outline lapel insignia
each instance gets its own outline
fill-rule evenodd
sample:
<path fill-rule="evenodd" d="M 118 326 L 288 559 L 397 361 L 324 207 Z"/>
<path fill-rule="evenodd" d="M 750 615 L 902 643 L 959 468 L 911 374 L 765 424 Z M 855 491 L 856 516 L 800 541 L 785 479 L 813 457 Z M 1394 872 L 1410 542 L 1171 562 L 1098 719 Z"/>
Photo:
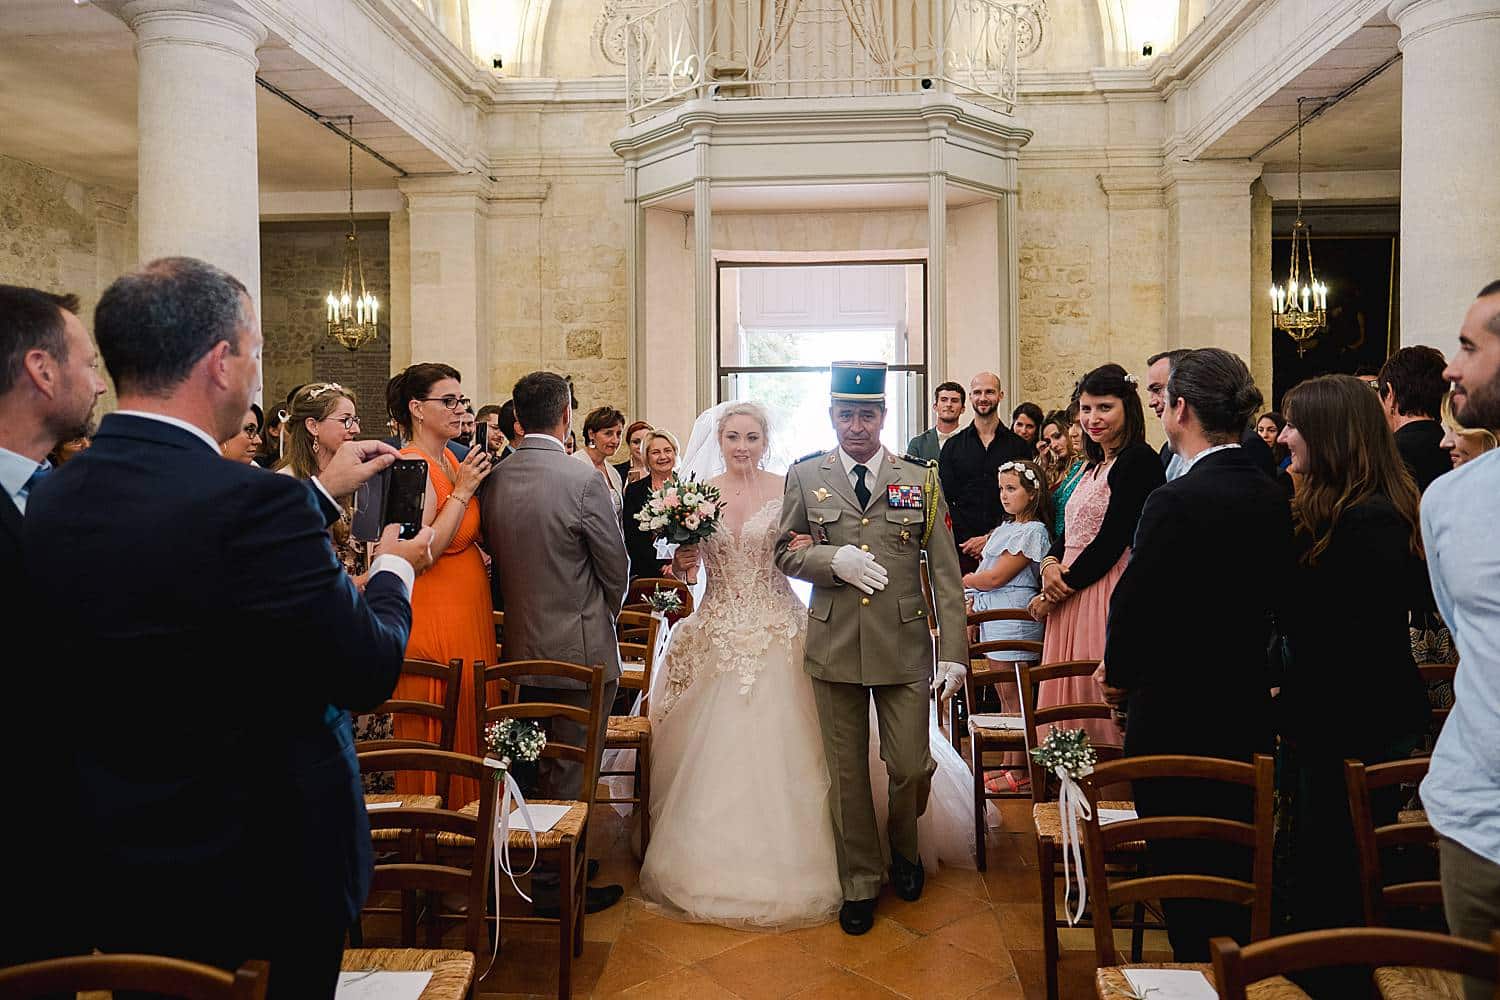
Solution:
<path fill-rule="evenodd" d="M 819 503 L 827 503 L 831 496 L 830 491 L 825 488 L 818 488 L 813 491 L 813 495 Z"/>

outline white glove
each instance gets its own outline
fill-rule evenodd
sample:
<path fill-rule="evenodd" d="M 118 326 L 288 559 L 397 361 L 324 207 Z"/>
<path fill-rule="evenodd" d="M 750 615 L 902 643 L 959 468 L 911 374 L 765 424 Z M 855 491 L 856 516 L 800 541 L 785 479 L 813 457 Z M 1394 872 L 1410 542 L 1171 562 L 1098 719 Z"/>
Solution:
<path fill-rule="evenodd" d="M 843 545 L 835 552 L 831 562 L 831 569 L 838 578 L 867 594 L 871 594 L 884 589 L 888 581 L 888 573 L 874 558 L 871 554 L 853 545 Z"/>
<path fill-rule="evenodd" d="M 938 695 L 939 704 L 946 703 L 957 691 L 961 689 L 968 671 L 964 665 L 951 661 L 940 661 L 938 665 L 939 669 L 936 677 L 932 685 L 932 691 Z"/>

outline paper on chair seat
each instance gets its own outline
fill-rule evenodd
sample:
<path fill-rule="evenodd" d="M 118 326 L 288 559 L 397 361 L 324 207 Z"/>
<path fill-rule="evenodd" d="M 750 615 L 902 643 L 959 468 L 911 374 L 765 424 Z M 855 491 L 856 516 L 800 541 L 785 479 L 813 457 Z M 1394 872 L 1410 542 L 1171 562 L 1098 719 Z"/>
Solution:
<path fill-rule="evenodd" d="M 1136 994 L 1154 1000 L 1218 1000 L 1218 992 L 1202 972 L 1189 969 L 1123 969 L 1123 974 Z"/>
<path fill-rule="evenodd" d="M 431 971 L 357 971 L 359 972 L 340 972 L 334 1000 L 418 1000 L 433 976 Z"/>
<path fill-rule="evenodd" d="M 389 801 L 387 802 L 382 802 L 366 803 L 367 811 L 401 808 L 406 804 L 400 801 Z"/>
<path fill-rule="evenodd" d="M 539 835 L 550 831 L 571 809 L 571 805 L 556 805 L 529 803 L 527 807 L 531 819 L 535 825 L 535 832 Z M 524 816 L 517 809 L 513 809 L 510 815 L 510 831 L 515 832 L 525 832 Z"/>
<path fill-rule="evenodd" d="M 1103 826 L 1118 822 L 1140 818 L 1134 809 L 1110 809 L 1100 808 L 1098 812 L 1099 824 Z"/>
<path fill-rule="evenodd" d="M 968 719 L 980 728 L 1003 730 L 1020 731 L 1024 730 L 1024 720 L 1019 716 L 1008 716 L 1000 714 L 971 714 Z"/>

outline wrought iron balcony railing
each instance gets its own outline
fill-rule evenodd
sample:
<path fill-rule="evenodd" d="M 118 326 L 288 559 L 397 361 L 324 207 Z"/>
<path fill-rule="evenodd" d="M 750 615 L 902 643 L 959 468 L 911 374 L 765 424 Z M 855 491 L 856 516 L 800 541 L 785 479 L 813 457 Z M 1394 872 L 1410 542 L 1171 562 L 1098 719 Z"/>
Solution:
<path fill-rule="evenodd" d="M 728 99 L 846 97 L 909 93 L 932 88 L 962 95 L 1009 114 L 1016 101 L 1018 60 L 1039 47 L 1046 18 L 1046 0 L 666 0 L 626 18 L 622 29 L 629 120 L 641 121 L 680 101 L 701 97 Z"/>

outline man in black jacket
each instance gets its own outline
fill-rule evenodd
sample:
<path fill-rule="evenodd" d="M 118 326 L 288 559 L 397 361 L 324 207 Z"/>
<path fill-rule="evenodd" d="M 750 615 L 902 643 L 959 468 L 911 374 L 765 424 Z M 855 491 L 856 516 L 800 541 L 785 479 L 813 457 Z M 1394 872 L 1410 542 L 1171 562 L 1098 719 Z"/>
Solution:
<path fill-rule="evenodd" d="M 38 614 L 30 628 L 47 639 L 45 659 L 29 663 L 36 699 L 15 702 L 50 716 L 33 758 L 56 764 L 46 784 L 49 843 L 88 891 L 70 918 L 101 951 L 166 954 L 231 968 L 253 958 L 270 960 L 274 996 L 333 996 L 345 932 L 367 895 L 373 856 L 348 712 L 367 711 L 391 696 L 410 630 L 410 586 L 429 561 L 430 527 L 404 543 L 387 532 L 362 595 L 334 556 L 328 529 L 340 512 L 332 497 L 346 495 L 396 456 L 379 442 L 349 442 L 311 483 L 223 459 L 216 442 L 233 434 L 258 383 L 261 336 L 251 300 L 240 282 L 200 260 L 158 260 L 110 285 L 95 313 L 100 351 L 118 389 L 121 410 L 105 418 L 91 448 L 43 481 L 29 499 L 22 556 Z M 57 845 L 56 837 L 84 830 L 86 843 Z"/>
<path fill-rule="evenodd" d="M 1148 497 L 1135 536 L 1132 557 L 1111 599 L 1104 667 L 1107 697 L 1127 702 L 1126 756 L 1171 753 L 1249 761 L 1256 752 L 1270 752 L 1273 731 L 1266 658 L 1275 601 L 1293 570 L 1291 517 L 1286 495 L 1247 455 L 1238 442 L 1263 400 L 1242 360 L 1225 350 L 1205 349 L 1190 352 L 1174 365 L 1165 393 L 1164 424 L 1175 453 L 1184 459 L 1186 471 Z M 1135 792 L 1139 815 L 1213 815 L 1249 819 L 1250 800 L 1238 790 L 1212 788 L 1189 780 L 1138 783 Z M 1249 919 L 1243 908 L 1207 901 L 1187 900 L 1166 903 L 1169 934 L 1178 961 L 1206 961 L 1208 938 L 1222 933 L 1245 938 Z M 1248 874 L 1245 853 L 1198 842 L 1152 844 L 1150 859 L 1155 871 Z"/>
<path fill-rule="evenodd" d="M 1431 347 L 1415 346 L 1400 349 L 1387 359 L 1379 374 L 1378 390 L 1388 426 L 1393 431 L 1398 449 L 1420 492 L 1424 492 L 1434 479 L 1451 470 L 1451 458 L 1441 446 L 1444 430 L 1438 419 L 1448 384 L 1442 375 L 1447 363 L 1442 353 Z"/>
<path fill-rule="evenodd" d="M 0 746 L 9 761 L 25 761 L 32 788 L 52 788 L 46 769 L 49 764 L 36 755 L 37 743 L 59 721 L 14 687 L 27 688 L 46 668 L 51 651 L 37 632 L 28 604 L 31 589 L 20 565 L 23 527 L 33 493 L 53 470 L 47 457 L 60 442 L 87 434 L 97 397 L 107 388 L 96 367 L 98 352 L 77 315 L 77 298 L 19 286 L 0 285 L 0 612 L 12 690 L 7 693 L 14 710 L 0 729 Z M 14 898 L 32 900 L 27 920 L 14 920 L 0 943 L 0 967 L 82 950 L 87 942 L 68 935 L 72 901 L 57 877 L 72 861 L 64 854 L 45 867 L 20 861 L 37 851 L 37 834 L 31 824 L 7 823 L 0 834 L 0 855 L 7 859 L 7 888 Z"/>

